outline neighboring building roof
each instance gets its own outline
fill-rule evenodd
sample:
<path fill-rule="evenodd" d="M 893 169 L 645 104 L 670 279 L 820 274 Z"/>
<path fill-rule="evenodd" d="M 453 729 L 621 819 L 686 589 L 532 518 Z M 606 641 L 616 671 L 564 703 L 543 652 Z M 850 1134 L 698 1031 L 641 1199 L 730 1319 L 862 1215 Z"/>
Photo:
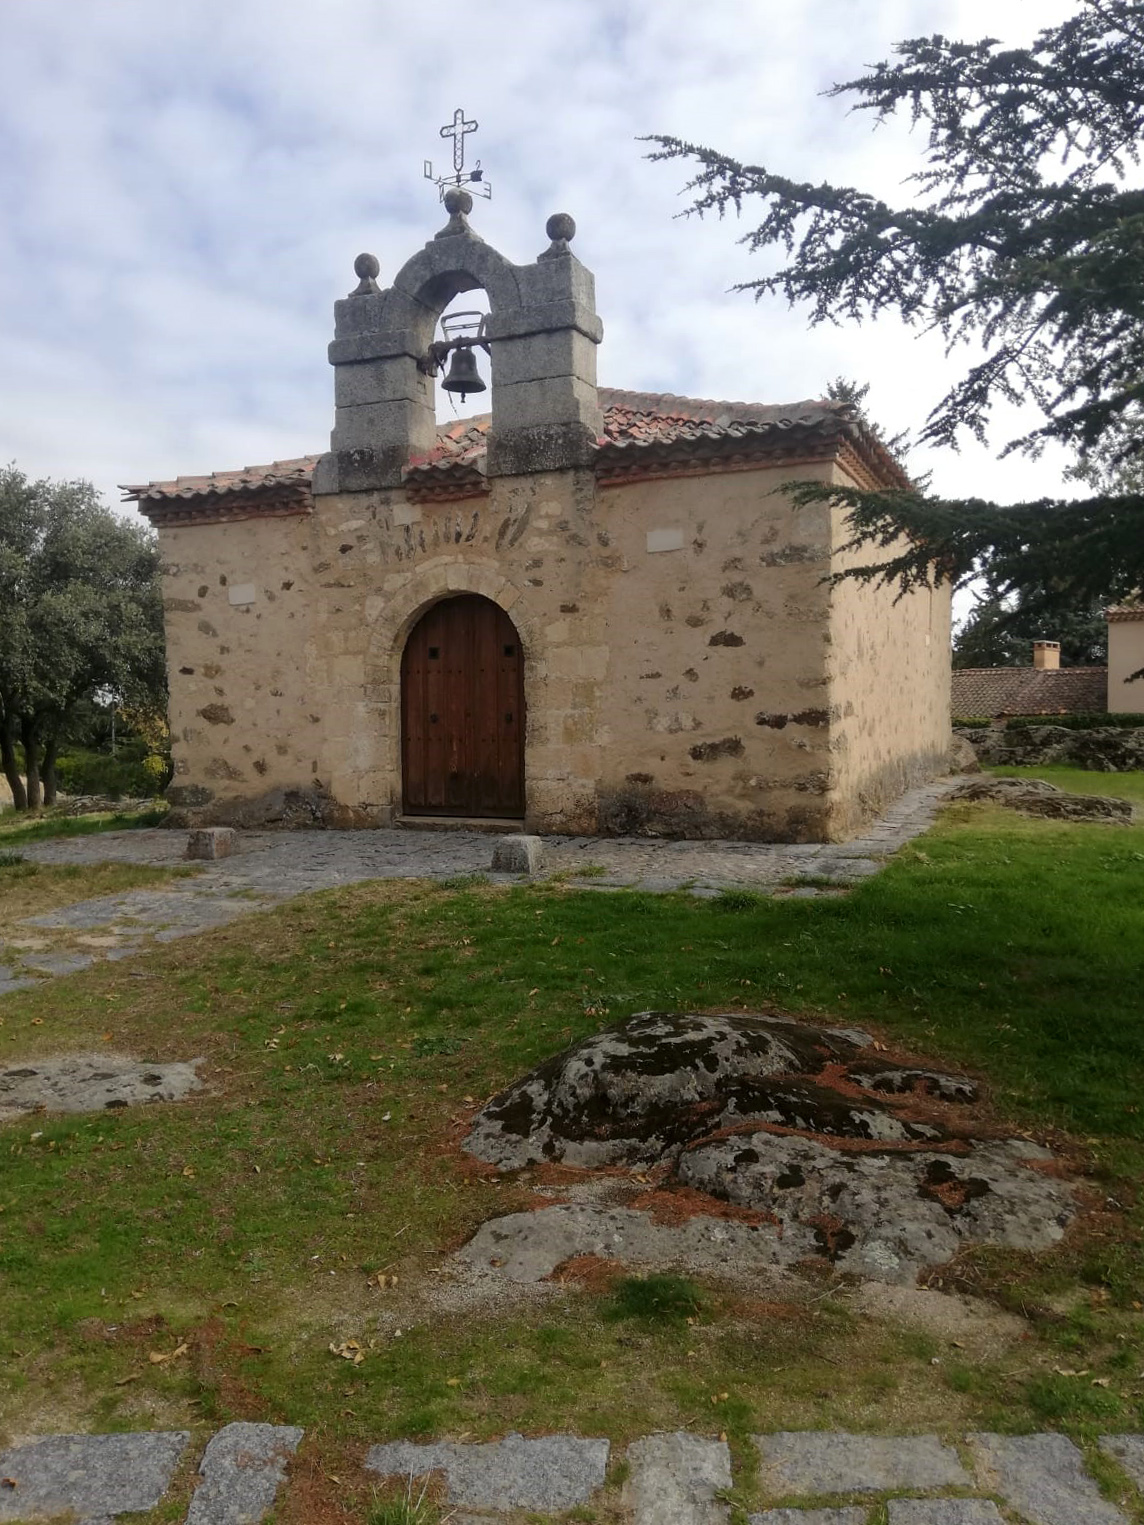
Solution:
<path fill-rule="evenodd" d="M 783 405 L 739 403 L 601 388 L 598 394 L 605 421 L 595 468 L 601 481 L 759 463 L 768 458 L 847 453 L 850 470 L 867 485 L 907 485 L 905 472 L 884 445 L 846 404 L 813 400 Z M 266 513 L 303 513 L 310 507 L 309 488 L 318 455 L 235 470 L 124 487 L 123 494 L 155 522 L 176 523 L 215 509 L 218 517 L 237 518 Z M 410 461 L 403 474 L 409 488 L 458 495 L 484 490 L 489 414 L 440 425 L 435 447 Z"/>
<path fill-rule="evenodd" d="M 1105 616 L 1108 622 L 1112 623 L 1144 620 L 1144 604 L 1114 606 L 1106 609 Z"/>
<path fill-rule="evenodd" d="M 1023 667 L 998 667 L 983 669 L 954 669 L 952 675 L 951 708 L 954 716 L 993 716 L 1099 712 L 1107 709 L 1107 667 L 1080 667 L 1046 670 Z"/>

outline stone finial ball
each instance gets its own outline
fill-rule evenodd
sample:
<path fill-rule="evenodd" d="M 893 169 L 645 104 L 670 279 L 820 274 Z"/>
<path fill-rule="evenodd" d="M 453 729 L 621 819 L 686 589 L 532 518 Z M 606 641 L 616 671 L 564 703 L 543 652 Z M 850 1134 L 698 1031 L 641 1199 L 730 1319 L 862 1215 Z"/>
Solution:
<path fill-rule="evenodd" d="M 472 196 L 462 188 L 456 187 L 451 187 L 445 191 L 443 199 L 445 208 L 451 215 L 466 214 L 472 210 L 473 204 Z"/>
<path fill-rule="evenodd" d="M 556 213 L 549 217 L 546 224 L 546 234 L 552 241 L 569 241 L 575 236 L 576 224 L 572 216 L 566 213 Z"/>
<path fill-rule="evenodd" d="M 354 262 L 354 272 L 359 278 L 364 280 L 377 278 L 381 266 L 376 256 L 366 251 L 357 256 Z"/>

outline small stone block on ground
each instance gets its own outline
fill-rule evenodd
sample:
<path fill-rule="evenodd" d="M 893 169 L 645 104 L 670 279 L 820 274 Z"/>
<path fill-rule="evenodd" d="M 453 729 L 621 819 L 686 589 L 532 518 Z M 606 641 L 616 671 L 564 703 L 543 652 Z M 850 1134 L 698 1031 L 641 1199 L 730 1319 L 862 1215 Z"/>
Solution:
<path fill-rule="evenodd" d="M 211 860 L 227 857 L 233 854 L 236 844 L 236 834 L 233 828 L 221 827 L 211 827 L 190 830 L 185 856 L 190 859 Z"/>
<path fill-rule="evenodd" d="M 729 1518 L 729 1508 L 716 1500 L 716 1492 L 732 1486 L 730 1455 L 727 1443 L 682 1432 L 648 1436 L 632 1443 L 628 1448 L 629 1477 L 625 1489 L 625 1502 L 631 1510 L 634 1525 L 723 1525 Z"/>
<path fill-rule="evenodd" d="M 550 1511 L 566 1510 L 585 1503 L 604 1483 L 610 1443 L 603 1439 L 584 1439 L 568 1435 L 552 1435 L 529 1439 L 512 1432 L 503 1441 L 481 1445 L 444 1442 L 424 1445 L 400 1442 L 372 1447 L 366 1457 L 365 1468 L 386 1477 L 424 1477 L 435 1471 L 445 1475 L 447 1503 L 480 1509 Z"/>
<path fill-rule="evenodd" d="M 895 1438 L 810 1431 L 788 1432 L 752 1437 L 760 1456 L 760 1483 L 767 1492 L 777 1496 L 932 1489 L 950 1486 L 973 1486 L 955 1451 L 933 1435 Z"/>
<path fill-rule="evenodd" d="M 888 1504 L 888 1525 L 1004 1525 L 1003 1517 L 993 1501 L 977 1499 L 948 1499 L 893 1499 Z"/>
<path fill-rule="evenodd" d="M 980 1487 L 1002 1497 L 1033 1525 L 1127 1525 L 1127 1515 L 1101 1496 L 1096 1483 L 1085 1471 L 1081 1451 L 1066 1437 L 1053 1433 L 1013 1436 L 979 1433 L 968 1436 L 976 1460 Z"/>
<path fill-rule="evenodd" d="M 0 1066 L 0 1120 L 41 1109 L 56 1112 L 77 1113 L 119 1109 L 129 1106 L 181 1100 L 203 1086 L 195 1070 L 201 1060 L 150 1064 L 121 1056 L 75 1054 Z"/>
<path fill-rule="evenodd" d="M 97 1435 L 54 1435 L 0 1452 L 0 1475 L 9 1480 L 0 1492 L 0 1521 L 28 1521 L 38 1517 L 71 1514 L 90 1521 L 153 1508 L 161 1501 L 189 1439 L 188 1431 Z"/>
<path fill-rule="evenodd" d="M 1144 1435 L 1120 1435 L 1102 1436 L 1099 1440 L 1100 1448 L 1118 1463 L 1140 1490 L 1144 1491 Z"/>
<path fill-rule="evenodd" d="M 494 848 L 492 866 L 493 872 L 527 875 L 535 875 L 544 869 L 546 858 L 544 844 L 539 836 L 514 834 L 499 838 Z"/>
<path fill-rule="evenodd" d="M 199 1469 L 200 1479 L 186 1518 L 186 1525 L 256 1525 L 272 1510 L 278 1490 L 284 1480 L 289 1457 L 294 1453 L 304 1434 L 302 1428 L 255 1423 L 235 1422 L 218 1432 L 208 1443 Z"/>
<path fill-rule="evenodd" d="M 810 1509 L 784 1508 L 748 1515 L 748 1525 L 867 1525 L 870 1510 L 866 1505 L 834 1508 L 814 1508 Z"/>
<path fill-rule="evenodd" d="M 29 954 L 23 960 L 26 969 L 52 977 L 57 977 L 79 972 L 89 967 L 94 962 L 91 954 L 48 951 Z"/>

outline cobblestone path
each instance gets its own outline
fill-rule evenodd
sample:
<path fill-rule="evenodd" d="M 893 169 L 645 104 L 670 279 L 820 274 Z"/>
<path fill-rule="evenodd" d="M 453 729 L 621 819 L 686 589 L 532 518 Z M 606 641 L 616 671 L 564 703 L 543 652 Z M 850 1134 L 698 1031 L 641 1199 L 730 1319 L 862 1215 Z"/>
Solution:
<path fill-rule="evenodd" d="M 119 959 L 150 943 L 162 943 L 210 929 L 306 893 L 373 879 L 443 878 L 482 873 L 494 881 L 511 882 L 511 877 L 489 872 L 495 838 L 484 832 L 395 829 L 364 831 L 243 832 L 236 855 L 201 865 L 201 873 L 165 884 L 87 900 L 13 924 L 0 932 L 0 997 L 44 978 L 74 972 L 101 958 Z M 683 888 L 701 897 L 734 887 L 798 896 L 836 893 L 876 872 L 887 857 L 931 825 L 944 796 L 957 780 L 943 780 L 906 793 L 864 836 L 844 844 L 765 844 L 722 841 L 668 841 L 637 838 L 545 838 L 546 875 L 568 875 L 583 887 L 603 891 L 629 887 L 660 893 Z M 19 849 L 28 860 L 40 863 L 80 865 L 113 862 L 172 867 L 185 866 L 186 832 L 150 829 L 51 840 Z"/>
<path fill-rule="evenodd" d="M 1140 1490 L 1144 1490 L 1144 1435 L 1103 1435 L 1094 1443 L 1110 1490 L 1102 1495 L 1078 1446 L 1056 1433 L 1026 1435 L 970 1434 L 951 1443 L 933 1435 L 883 1437 L 812 1431 L 752 1436 L 759 1469 L 749 1525 L 868 1525 L 875 1517 L 892 1525 L 1001 1525 L 1005 1520 L 1037 1525 L 1127 1525 L 1140 1518 Z M 369 1449 L 359 1481 L 399 1485 L 433 1475 L 451 1525 L 596 1518 L 596 1506 L 634 1525 L 728 1525 L 731 1515 L 725 1494 L 740 1482 L 725 1440 L 679 1431 L 648 1436 L 616 1448 L 604 1439 L 555 1434 L 527 1439 L 516 1433 L 491 1443 L 387 1443 Z M 186 1432 L 42 1436 L 0 1452 L 0 1521 L 32 1522 L 70 1512 L 84 1525 L 106 1525 L 117 1516 L 165 1504 L 164 1518 L 181 1518 L 189 1525 L 258 1525 L 290 1491 L 289 1469 L 305 1432 L 293 1427 L 235 1422 L 197 1445 Z M 187 1489 L 171 1490 L 177 1467 L 201 1453 L 186 1514 Z"/>

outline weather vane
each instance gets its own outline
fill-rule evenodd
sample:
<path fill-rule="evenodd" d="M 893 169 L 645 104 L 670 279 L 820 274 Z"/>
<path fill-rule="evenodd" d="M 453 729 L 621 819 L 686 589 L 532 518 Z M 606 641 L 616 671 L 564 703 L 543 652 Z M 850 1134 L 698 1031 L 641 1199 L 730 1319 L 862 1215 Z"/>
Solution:
<path fill-rule="evenodd" d="M 466 120 L 463 109 L 458 107 L 455 111 L 451 122 L 440 128 L 440 137 L 453 140 L 453 175 L 435 176 L 431 161 L 425 159 L 423 169 L 424 177 L 434 182 L 438 187 L 439 197 L 443 200 L 447 190 L 452 187 L 464 187 L 481 196 L 491 199 L 492 189 L 491 184 L 485 180 L 480 161 L 476 161 L 475 167 L 469 172 L 464 169 L 466 136 L 476 131 L 479 125 L 476 120 Z"/>

